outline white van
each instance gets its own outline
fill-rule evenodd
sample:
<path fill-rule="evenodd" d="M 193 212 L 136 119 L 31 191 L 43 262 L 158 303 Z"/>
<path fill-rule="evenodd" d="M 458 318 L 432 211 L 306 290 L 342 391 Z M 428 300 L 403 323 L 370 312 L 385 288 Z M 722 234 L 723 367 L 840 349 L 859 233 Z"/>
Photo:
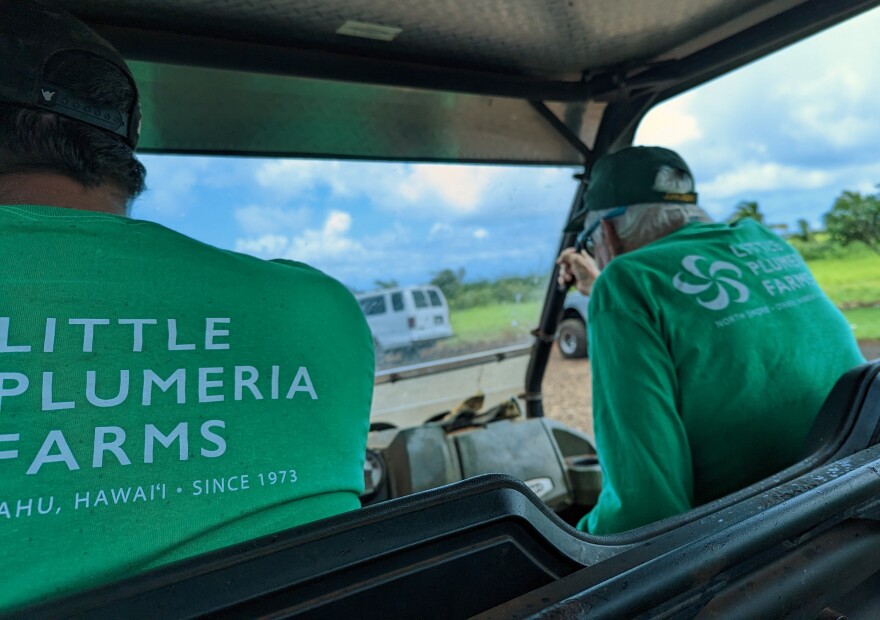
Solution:
<path fill-rule="evenodd" d="M 411 286 L 383 289 L 355 295 L 366 317 L 378 350 L 388 350 L 412 347 L 418 345 L 428 345 L 440 339 L 451 337 L 453 333 L 449 319 L 449 311 L 447 302 L 441 290 L 434 286 Z"/>

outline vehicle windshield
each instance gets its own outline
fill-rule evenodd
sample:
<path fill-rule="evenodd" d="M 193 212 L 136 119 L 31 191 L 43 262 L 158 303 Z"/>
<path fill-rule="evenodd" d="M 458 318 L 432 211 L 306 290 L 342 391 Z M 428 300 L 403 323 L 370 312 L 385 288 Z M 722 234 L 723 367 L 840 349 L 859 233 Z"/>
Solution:
<path fill-rule="evenodd" d="M 344 283 L 357 296 L 375 338 L 377 375 L 388 377 L 399 368 L 531 344 L 564 221 L 576 189 L 578 168 L 141 155 L 148 169 L 148 190 L 134 207 L 134 217 L 155 221 L 206 243 L 268 259 L 279 258 L 306 262 Z M 825 217 L 842 198 L 855 196 L 870 206 L 878 195 L 877 139 L 880 129 L 873 112 L 879 89 L 872 77 L 878 54 L 873 34 L 880 23 L 880 10 L 876 10 L 657 106 L 640 122 L 635 143 L 663 145 L 678 150 L 694 169 L 700 203 L 717 222 L 751 216 L 764 222 L 799 249 L 822 287 L 848 319 L 868 358 L 876 356 L 880 337 L 877 254 L 863 243 L 839 244 L 827 229 Z M 545 411 L 589 432 L 591 428 L 583 301 L 560 318 L 569 321 L 558 336 L 567 364 L 552 355 L 543 386 Z M 456 393 L 441 405 L 432 395 L 420 421 L 487 387 L 490 381 L 505 385 L 504 398 L 522 392 L 524 366 L 491 377 L 480 375 L 468 387 L 442 386 L 442 392 Z M 386 407 L 398 408 L 397 394 Z M 810 67 L 808 78 L 798 67 Z"/>
<path fill-rule="evenodd" d="M 574 168 L 469 165 L 142 155 L 148 171 L 148 190 L 134 206 L 132 217 L 153 221 L 209 244 L 266 259 L 287 259 L 306 263 L 341 281 L 357 296 L 375 338 L 378 371 L 531 343 L 562 229 L 577 186 Z"/>

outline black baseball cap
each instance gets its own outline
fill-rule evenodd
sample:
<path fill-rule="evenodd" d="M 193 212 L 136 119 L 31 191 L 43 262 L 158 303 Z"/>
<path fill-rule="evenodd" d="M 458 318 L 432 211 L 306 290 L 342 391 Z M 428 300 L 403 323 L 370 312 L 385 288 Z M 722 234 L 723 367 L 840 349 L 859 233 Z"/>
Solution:
<path fill-rule="evenodd" d="M 135 148 L 139 139 L 141 114 L 135 81 L 124 60 L 112 46 L 75 17 L 44 0 L 0 0 L 0 102 L 14 104 L 22 107 L 47 111 L 86 123 L 121 136 L 130 147 Z M 111 107 L 104 107 L 83 99 L 68 90 L 46 81 L 44 77 L 45 67 L 55 54 L 67 51 L 77 51 L 91 54 L 112 64 L 130 81 L 134 94 L 129 110 L 122 112 Z"/>

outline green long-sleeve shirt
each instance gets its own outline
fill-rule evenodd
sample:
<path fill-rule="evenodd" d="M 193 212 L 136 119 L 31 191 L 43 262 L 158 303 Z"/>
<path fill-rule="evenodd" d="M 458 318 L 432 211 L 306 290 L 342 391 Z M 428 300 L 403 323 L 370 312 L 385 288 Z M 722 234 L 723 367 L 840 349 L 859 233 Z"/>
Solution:
<path fill-rule="evenodd" d="M 578 525 L 594 534 L 610 534 L 630 529 L 682 512 L 736 490 L 788 466 L 798 458 L 811 423 L 832 386 L 846 370 L 864 361 L 846 320 L 821 291 L 797 252 L 773 233 L 750 219 L 734 225 L 697 223 L 689 225 L 638 250 L 613 259 L 595 283 L 590 302 L 590 349 L 592 370 L 594 431 L 605 483 L 597 505 Z"/>
<path fill-rule="evenodd" d="M 136 572 L 359 507 L 373 378 L 371 334 L 356 300 L 339 282 L 301 263 L 278 264 L 210 247 L 157 225 L 101 213 L 37 206 L 2 206 L 0 210 L 0 540 L 0 610 L 95 586 Z"/>

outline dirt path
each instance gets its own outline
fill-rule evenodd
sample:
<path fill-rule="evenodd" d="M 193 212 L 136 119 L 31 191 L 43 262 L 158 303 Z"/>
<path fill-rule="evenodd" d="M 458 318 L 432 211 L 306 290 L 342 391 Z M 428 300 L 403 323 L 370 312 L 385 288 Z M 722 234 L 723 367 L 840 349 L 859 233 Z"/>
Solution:
<path fill-rule="evenodd" d="M 545 415 L 587 433 L 592 435 L 592 407 L 589 359 L 564 359 L 554 346 L 543 382 L 544 405 Z"/>
<path fill-rule="evenodd" d="M 592 435 L 592 407 L 589 360 L 583 359 L 571 360 L 563 358 L 554 346 L 543 383 L 544 401 L 544 409 L 547 416 Z M 866 341 L 859 344 L 865 358 L 869 360 L 880 358 L 880 341 Z"/>
<path fill-rule="evenodd" d="M 880 341 L 864 341 L 859 343 L 861 349 L 864 356 L 868 360 L 880 359 Z"/>

